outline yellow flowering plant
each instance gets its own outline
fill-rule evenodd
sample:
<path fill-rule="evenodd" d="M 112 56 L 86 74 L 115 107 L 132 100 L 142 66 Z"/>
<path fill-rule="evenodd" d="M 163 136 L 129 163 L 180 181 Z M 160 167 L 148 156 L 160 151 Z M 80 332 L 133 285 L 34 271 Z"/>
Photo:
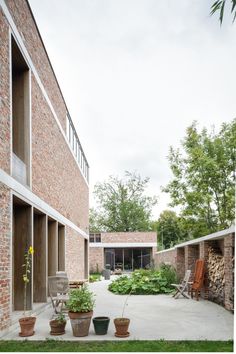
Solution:
<path fill-rule="evenodd" d="M 26 309 L 27 291 L 27 285 L 30 281 L 31 265 L 32 260 L 32 256 L 34 252 L 34 250 L 32 246 L 30 246 L 24 255 L 25 262 L 22 266 L 24 270 L 23 276 L 24 286 L 24 315 L 25 317 Z"/>

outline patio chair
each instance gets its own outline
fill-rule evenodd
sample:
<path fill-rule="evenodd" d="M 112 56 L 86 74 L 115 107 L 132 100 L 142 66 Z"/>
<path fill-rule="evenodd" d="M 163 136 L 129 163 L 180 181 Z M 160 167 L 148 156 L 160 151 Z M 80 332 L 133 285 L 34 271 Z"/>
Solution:
<path fill-rule="evenodd" d="M 68 293 L 69 291 L 69 281 L 67 277 L 63 276 L 49 276 L 48 279 L 48 284 L 49 294 L 55 314 L 56 314 L 62 311 L 63 307 L 69 299 Z"/>
<path fill-rule="evenodd" d="M 180 284 L 171 284 L 172 286 L 176 288 L 176 292 L 173 295 L 173 296 L 176 300 L 179 296 L 179 295 L 183 295 L 184 297 L 189 299 L 190 298 L 188 294 L 184 293 L 188 291 L 189 281 L 191 273 L 191 270 L 187 270 L 183 279 L 182 283 Z"/>
<path fill-rule="evenodd" d="M 195 293 L 196 300 L 198 301 L 199 299 L 199 295 L 203 287 L 204 279 L 204 260 L 202 259 L 197 259 L 195 265 L 195 269 L 193 282 L 190 283 L 190 287 L 191 297 L 192 299 Z"/>

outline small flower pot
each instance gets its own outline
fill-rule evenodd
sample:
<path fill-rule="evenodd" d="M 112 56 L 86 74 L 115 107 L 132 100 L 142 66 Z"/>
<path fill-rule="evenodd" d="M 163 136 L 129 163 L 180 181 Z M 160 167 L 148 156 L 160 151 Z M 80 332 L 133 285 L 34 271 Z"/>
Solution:
<path fill-rule="evenodd" d="M 116 329 L 115 336 L 118 337 L 127 337 L 131 334 L 128 331 L 129 326 L 130 322 L 130 319 L 126 318 L 117 318 L 115 319 L 114 320 L 114 324 Z"/>
<path fill-rule="evenodd" d="M 20 319 L 19 320 L 20 327 L 21 329 L 21 333 L 20 331 L 19 336 L 24 337 L 28 337 L 34 335 L 35 331 L 34 330 L 35 323 L 36 321 L 36 317 L 25 317 Z"/>
<path fill-rule="evenodd" d="M 89 330 L 90 325 L 92 316 L 93 315 L 93 311 L 87 312 L 81 313 L 83 312 L 70 312 L 69 310 L 68 314 L 71 323 L 73 335 L 76 337 L 81 337 L 88 336 Z"/>
<path fill-rule="evenodd" d="M 103 335 L 107 334 L 109 324 L 110 320 L 110 318 L 108 317 L 96 317 L 94 318 L 93 319 L 94 329 L 96 334 L 99 335 Z"/>
<path fill-rule="evenodd" d="M 65 331 L 66 321 L 62 322 L 55 319 L 56 320 L 51 320 L 49 324 L 50 324 L 51 329 L 50 334 L 53 335 L 61 335 L 65 334 Z"/>

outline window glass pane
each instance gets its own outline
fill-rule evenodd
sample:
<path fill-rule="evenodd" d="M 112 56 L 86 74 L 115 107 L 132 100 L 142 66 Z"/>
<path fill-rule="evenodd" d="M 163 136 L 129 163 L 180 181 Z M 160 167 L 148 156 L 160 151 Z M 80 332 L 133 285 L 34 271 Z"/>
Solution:
<path fill-rule="evenodd" d="M 129 249 L 124 249 L 124 270 L 127 271 L 131 271 L 132 269 L 132 249 L 128 248 Z"/>
<path fill-rule="evenodd" d="M 115 258 L 115 250 L 113 249 L 107 248 L 109 249 L 105 249 L 105 262 L 104 267 L 107 268 L 111 268 L 109 269 L 114 270 Z"/>

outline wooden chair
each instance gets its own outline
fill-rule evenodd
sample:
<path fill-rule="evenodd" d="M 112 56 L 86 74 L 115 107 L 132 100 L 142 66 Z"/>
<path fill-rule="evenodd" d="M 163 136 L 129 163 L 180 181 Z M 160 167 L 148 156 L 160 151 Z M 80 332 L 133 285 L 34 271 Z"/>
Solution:
<path fill-rule="evenodd" d="M 202 259 L 198 259 L 197 261 L 196 259 L 195 267 L 194 278 L 192 283 L 190 283 L 190 287 L 191 297 L 192 299 L 195 293 L 196 300 L 198 301 L 199 299 L 199 295 L 203 287 L 204 279 L 204 260 Z"/>
<path fill-rule="evenodd" d="M 69 291 L 69 282 L 67 277 L 63 276 L 49 276 L 48 279 L 48 284 L 49 294 L 55 314 L 56 314 L 62 311 L 63 307 L 69 299 L 68 293 Z"/>
<path fill-rule="evenodd" d="M 173 295 L 173 297 L 177 299 L 180 296 L 178 295 L 183 295 L 184 297 L 189 299 L 190 298 L 188 294 L 184 293 L 188 291 L 189 279 L 190 279 L 191 271 L 192 270 L 187 270 L 183 279 L 182 283 L 180 284 L 171 284 L 172 286 L 176 288 L 176 292 Z"/>

